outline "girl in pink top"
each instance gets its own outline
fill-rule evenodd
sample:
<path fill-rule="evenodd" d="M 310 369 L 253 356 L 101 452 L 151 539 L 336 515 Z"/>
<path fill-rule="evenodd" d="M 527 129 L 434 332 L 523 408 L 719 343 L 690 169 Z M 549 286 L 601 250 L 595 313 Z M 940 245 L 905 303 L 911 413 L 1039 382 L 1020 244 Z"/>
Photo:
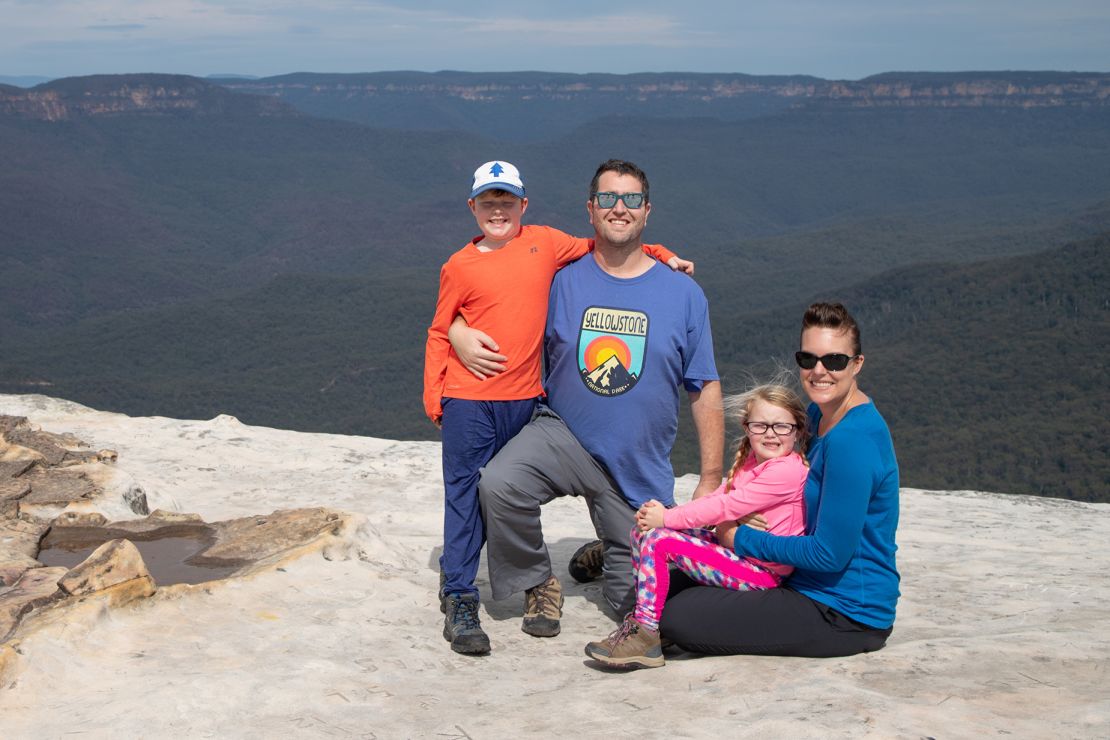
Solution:
<path fill-rule="evenodd" d="M 623 624 L 605 640 L 587 644 L 586 654 L 612 667 L 658 667 L 664 664 L 658 629 L 669 585 L 669 566 L 675 566 L 701 584 L 739 590 L 775 588 L 793 569 L 789 566 L 738 556 L 732 549 L 719 544 L 718 533 L 735 526 L 736 520 L 758 512 L 766 520 L 769 533 L 793 536 L 804 534 L 804 487 L 809 470 L 802 453 L 807 436 L 805 410 L 797 394 L 780 384 L 761 385 L 728 401 L 745 431 L 726 483 L 712 493 L 669 510 L 655 500 L 645 503 L 636 514 L 637 525 L 632 532 L 632 555 L 637 581 L 637 599 L 634 611 L 626 617 Z"/>

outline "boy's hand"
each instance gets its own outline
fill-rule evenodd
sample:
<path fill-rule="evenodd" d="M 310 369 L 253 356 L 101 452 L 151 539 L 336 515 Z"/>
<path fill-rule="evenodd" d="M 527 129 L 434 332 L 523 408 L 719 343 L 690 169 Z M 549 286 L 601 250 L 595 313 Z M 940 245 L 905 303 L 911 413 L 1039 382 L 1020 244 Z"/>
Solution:
<path fill-rule="evenodd" d="M 498 353 L 499 345 L 485 333 L 467 326 L 464 321 L 456 319 L 449 330 L 448 337 L 454 350 L 464 367 L 481 380 L 497 375 L 507 369 L 503 363 L 509 358 Z"/>
<path fill-rule="evenodd" d="M 635 516 L 636 522 L 641 532 L 646 532 L 652 529 L 664 526 L 663 518 L 666 508 L 660 503 L 653 499 L 643 504 L 637 512 Z"/>
<path fill-rule="evenodd" d="M 681 271 L 689 275 L 693 275 L 696 267 L 692 261 L 685 260 L 676 256 L 667 261 L 669 267 L 676 271 Z"/>

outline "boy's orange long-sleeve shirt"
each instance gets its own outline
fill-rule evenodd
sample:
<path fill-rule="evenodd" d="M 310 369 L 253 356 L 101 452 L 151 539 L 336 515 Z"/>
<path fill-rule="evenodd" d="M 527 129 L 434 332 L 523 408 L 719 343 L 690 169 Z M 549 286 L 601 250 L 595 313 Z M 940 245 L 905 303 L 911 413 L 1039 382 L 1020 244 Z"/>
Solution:
<path fill-rule="evenodd" d="M 442 416 L 441 397 L 475 400 L 521 400 L 542 396 L 541 353 L 551 283 L 557 269 L 589 253 L 593 240 L 574 237 L 547 226 L 524 225 L 516 237 L 499 249 L 481 252 L 475 245 L 482 237 L 477 237 L 453 255 L 442 267 L 437 305 L 426 344 L 423 400 L 426 414 L 436 422 Z M 500 353 L 507 356 L 505 372 L 480 381 L 464 367 L 450 345 L 448 331 L 456 315 L 462 315 L 470 326 L 482 330 L 498 342 Z M 660 245 L 644 245 L 645 252 L 664 262 L 676 255 Z"/>

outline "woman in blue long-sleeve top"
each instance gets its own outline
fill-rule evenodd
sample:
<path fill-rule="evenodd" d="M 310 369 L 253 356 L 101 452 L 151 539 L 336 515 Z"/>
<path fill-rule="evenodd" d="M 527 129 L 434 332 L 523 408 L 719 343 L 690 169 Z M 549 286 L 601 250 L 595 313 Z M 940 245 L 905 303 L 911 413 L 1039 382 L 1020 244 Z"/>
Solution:
<path fill-rule="evenodd" d="M 718 654 L 754 654 L 826 657 L 849 655 L 881 649 L 891 633 L 899 591 L 895 561 L 899 482 L 898 468 L 888 427 L 873 403 L 856 385 L 863 364 L 858 325 L 842 305 L 821 303 L 811 305 L 803 319 L 800 348 L 796 355 L 802 385 L 811 402 L 808 413 L 814 434 L 808 452 L 810 471 L 805 490 L 806 534 L 796 537 L 776 536 L 760 530 L 758 518 L 740 527 L 718 527 L 718 538 L 726 543 L 731 535 L 737 554 L 795 566 L 784 588 L 742 592 L 699 586 L 686 579 L 675 578 L 660 628 L 664 637 L 691 651 Z"/>

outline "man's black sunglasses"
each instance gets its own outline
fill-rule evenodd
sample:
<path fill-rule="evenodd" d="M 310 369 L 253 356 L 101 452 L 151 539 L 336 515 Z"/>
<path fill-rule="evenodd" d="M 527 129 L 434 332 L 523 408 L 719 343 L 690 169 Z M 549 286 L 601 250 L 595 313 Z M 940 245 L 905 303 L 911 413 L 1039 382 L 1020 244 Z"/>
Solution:
<path fill-rule="evenodd" d="M 801 351 L 795 352 L 795 359 L 798 366 L 803 369 L 813 369 L 819 360 L 827 371 L 841 371 L 845 369 L 851 361 L 859 357 L 861 355 L 849 355 L 838 353 L 832 353 L 819 356 L 812 353 Z"/>

